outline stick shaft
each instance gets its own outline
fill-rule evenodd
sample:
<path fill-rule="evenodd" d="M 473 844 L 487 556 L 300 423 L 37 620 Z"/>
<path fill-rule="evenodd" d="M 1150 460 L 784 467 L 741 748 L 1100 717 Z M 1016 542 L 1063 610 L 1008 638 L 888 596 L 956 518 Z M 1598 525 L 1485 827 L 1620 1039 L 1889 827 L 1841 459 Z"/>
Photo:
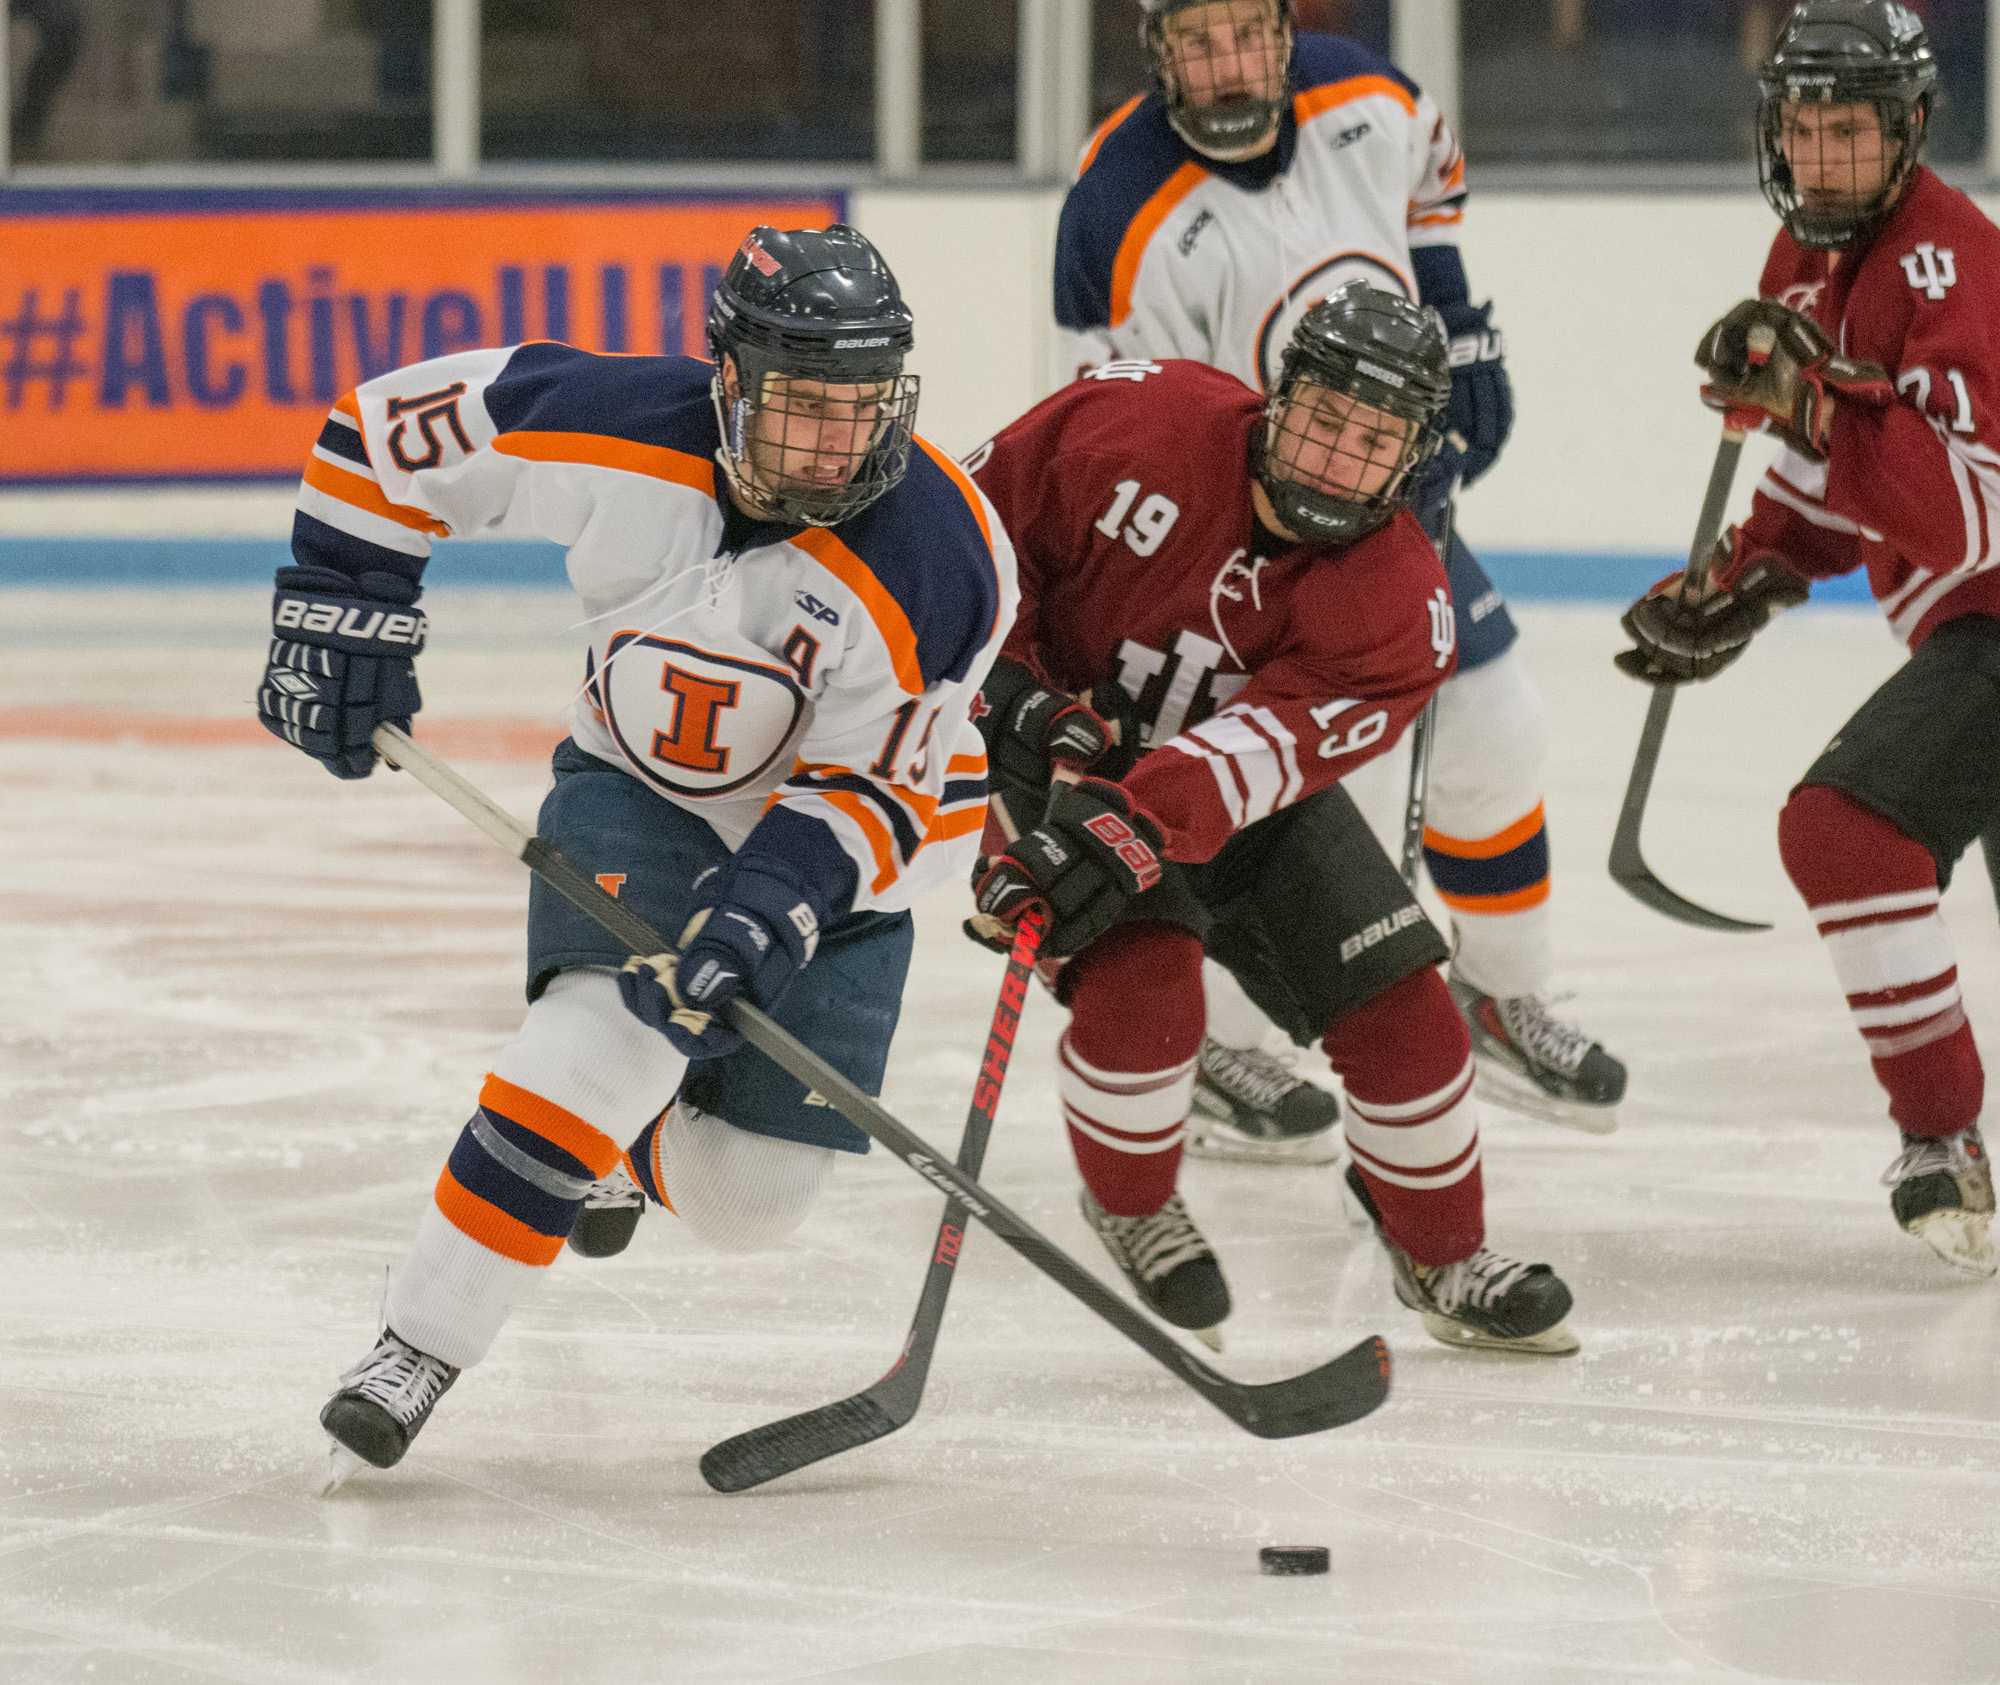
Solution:
<path fill-rule="evenodd" d="M 1246 1430 L 1264 1437 L 1291 1437 L 1356 1420 L 1378 1406 L 1389 1387 L 1389 1358 L 1378 1336 L 1365 1341 L 1315 1370 L 1272 1383 L 1241 1384 L 1207 1364 L 1134 1308 L 964 1171 L 938 1157 L 926 1143 L 847 1078 L 752 1005 L 738 1000 L 727 1008 L 731 1025 L 747 1040 L 927 1181 L 949 1195 L 1022 1257 Z M 383 724 L 371 735 L 376 751 L 432 789 L 638 956 L 672 951 L 668 941 L 546 843 L 396 727 Z"/>

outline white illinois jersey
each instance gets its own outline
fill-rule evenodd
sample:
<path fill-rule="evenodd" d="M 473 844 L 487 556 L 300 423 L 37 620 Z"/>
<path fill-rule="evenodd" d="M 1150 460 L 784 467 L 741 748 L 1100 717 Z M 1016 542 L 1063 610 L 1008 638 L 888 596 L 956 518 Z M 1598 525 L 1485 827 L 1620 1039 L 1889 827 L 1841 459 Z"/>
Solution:
<path fill-rule="evenodd" d="M 297 562 L 358 578 L 377 572 L 416 580 L 436 538 L 458 533 L 537 538 L 560 543 L 591 634 L 571 728 L 578 745 L 702 816 L 733 849 L 761 824 L 817 883 L 857 883 L 835 912 L 904 909 L 921 889 L 967 870 L 985 817 L 985 757 L 970 708 L 1016 612 L 1013 548 L 984 495 L 945 455 L 918 439 L 905 479 L 837 530 L 751 521 L 727 498 L 707 363 L 692 358 L 601 356 L 547 342 L 447 356 L 371 380 L 336 404 L 305 471 L 292 543 Z"/>
<path fill-rule="evenodd" d="M 1135 98 L 1107 119 L 1088 143 L 1061 213 L 1054 277 L 1055 320 L 1071 335 L 1078 368 L 1120 358 L 1188 358 L 1219 366 L 1260 391 L 1274 385 L 1283 351 L 1300 315 L 1337 287 L 1355 277 L 1412 299 L 1420 294 L 1410 255 L 1414 247 L 1456 245 L 1465 192 L 1464 161 L 1457 141 L 1431 101 L 1387 61 L 1344 36 L 1300 35 L 1296 41 L 1277 144 L 1265 157 L 1231 165 L 1203 158 L 1173 130 L 1158 92 Z"/>

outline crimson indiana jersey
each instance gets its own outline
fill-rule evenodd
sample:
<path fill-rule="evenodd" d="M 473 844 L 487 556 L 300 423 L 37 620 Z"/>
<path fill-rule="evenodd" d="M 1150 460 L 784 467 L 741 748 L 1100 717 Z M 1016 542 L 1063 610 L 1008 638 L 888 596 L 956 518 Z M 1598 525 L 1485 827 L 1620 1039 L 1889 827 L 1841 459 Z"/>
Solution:
<path fill-rule="evenodd" d="M 1339 551 L 1285 545 L 1258 527 L 1251 502 L 1252 435 L 1263 425 L 1263 399 L 1234 377 L 1197 362 L 1118 361 L 1093 370 L 1016 420 L 967 462 L 1013 539 L 1020 568 L 1021 610 L 1002 652 L 1071 694 L 1114 679 L 1135 702 L 1145 749 L 1121 783 L 1163 827 L 1169 859 L 1208 860 L 1235 832 L 1329 786 L 1392 745 L 1456 664 L 1454 616 L 1442 566 L 1421 527 L 1406 511 L 1360 542 Z"/>
<path fill-rule="evenodd" d="M 1803 249 L 1781 229 L 1765 264 L 1759 292 L 1813 318 L 1848 357 L 1879 363 L 1895 380 L 1899 401 L 1879 410 L 1844 401 L 1836 412 L 1824 465 L 1785 449 L 1760 483 L 1744 532 L 1746 557 L 1773 551 L 1803 575 L 1828 578 L 1866 564 L 1871 586 L 1895 634 L 1914 650 L 1942 623 L 1969 614 L 2000 616 L 2000 363 L 2000 231 L 1967 197 L 1921 167 L 1890 217 L 1862 250 L 1836 253 Z"/>

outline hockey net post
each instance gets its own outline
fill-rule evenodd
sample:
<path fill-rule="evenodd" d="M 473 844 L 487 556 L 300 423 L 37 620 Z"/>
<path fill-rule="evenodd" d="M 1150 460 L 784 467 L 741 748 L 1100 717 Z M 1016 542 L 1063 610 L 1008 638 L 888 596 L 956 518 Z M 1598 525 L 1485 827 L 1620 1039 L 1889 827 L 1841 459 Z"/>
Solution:
<path fill-rule="evenodd" d="M 1388 1346 L 1374 1334 L 1314 1369 L 1262 1384 L 1239 1381 L 1212 1367 L 1091 1273 L 966 1172 L 938 1156 L 931 1146 L 760 1010 L 740 1000 L 727 1007 L 728 1019 L 745 1040 L 813 1091 L 918 1175 L 960 1203 L 971 1217 L 1245 1431 L 1269 1440 L 1301 1436 L 1348 1424 L 1371 1414 L 1389 1395 L 1392 1367 Z M 379 725 L 370 738 L 378 753 L 439 796 L 637 956 L 671 952 L 671 944 L 555 849 L 394 725 Z"/>

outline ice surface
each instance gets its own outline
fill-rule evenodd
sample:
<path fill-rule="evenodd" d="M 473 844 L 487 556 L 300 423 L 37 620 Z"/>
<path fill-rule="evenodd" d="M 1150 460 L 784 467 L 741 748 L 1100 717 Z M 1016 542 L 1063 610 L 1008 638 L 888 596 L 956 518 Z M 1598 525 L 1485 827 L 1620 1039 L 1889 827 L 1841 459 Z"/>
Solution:
<path fill-rule="evenodd" d="M 476 1681 L 1297 1682 L 1600 1685 L 1607 1681 L 2000 1682 L 2000 1287 L 1957 1278 L 1894 1227 L 1876 1177 L 1897 1146 L 1825 960 L 1776 862 L 1772 820 L 1785 787 L 1898 653 L 1872 614 L 1814 610 L 1780 622 L 1736 671 L 1678 706 L 1645 840 L 1654 867 L 1682 893 L 1779 927 L 1763 938 L 1686 931 L 1621 896 L 1601 866 L 1646 696 L 1610 671 L 1611 611 L 1527 608 L 1527 644 L 1560 725 L 1549 793 L 1564 971 L 1578 1013 L 1633 1066 L 1620 1132 L 1602 1139 L 1497 1115 L 1486 1130 L 1492 1238 L 1571 1280 L 1583 1355 L 1564 1362 L 1480 1357 L 1435 1346 L 1392 1301 L 1385 1262 L 1339 1218 L 1333 1172 L 1190 1164 L 1183 1184 L 1224 1258 L 1239 1300 L 1224 1364 L 1258 1380 L 1308 1366 L 1379 1327 L 1398 1353 L 1397 1392 L 1373 1420 L 1317 1439 L 1267 1444 L 1241 1434 L 991 1240 L 973 1232 L 927 1399 L 911 1428 L 751 1495 L 712 1495 L 694 1464 L 714 1439 L 865 1385 L 898 1349 L 918 1288 L 938 1196 L 882 1153 L 847 1165 L 794 1245 L 750 1260 L 703 1255 L 656 1212 L 620 1260 L 563 1259 L 482 1368 L 462 1378 L 405 1466 L 316 1501 L 317 1406 L 371 1337 L 377 1301 L 490 1056 L 519 1014 L 521 871 L 407 779 L 341 785 L 244 724 L 262 653 L 263 592 L 103 596 L 0 592 L 0 1681 L 15 1685 Z M 437 589 L 422 732 L 525 814 L 577 669 L 559 596 L 481 596 Z M 929 908 L 886 1102 L 948 1152 L 955 1143 L 999 963 L 963 943 L 949 897 Z M 1035 998 L 987 1164 L 991 1185 L 1092 1267 L 1104 1264 L 1077 1216 L 1050 1055 L 1058 1011 Z M 2000 1025 L 2000 930 L 1976 858 L 1946 900 L 1976 1024 Z M 1257 1545 L 1327 1543 L 1328 1578 L 1261 1578 Z"/>

